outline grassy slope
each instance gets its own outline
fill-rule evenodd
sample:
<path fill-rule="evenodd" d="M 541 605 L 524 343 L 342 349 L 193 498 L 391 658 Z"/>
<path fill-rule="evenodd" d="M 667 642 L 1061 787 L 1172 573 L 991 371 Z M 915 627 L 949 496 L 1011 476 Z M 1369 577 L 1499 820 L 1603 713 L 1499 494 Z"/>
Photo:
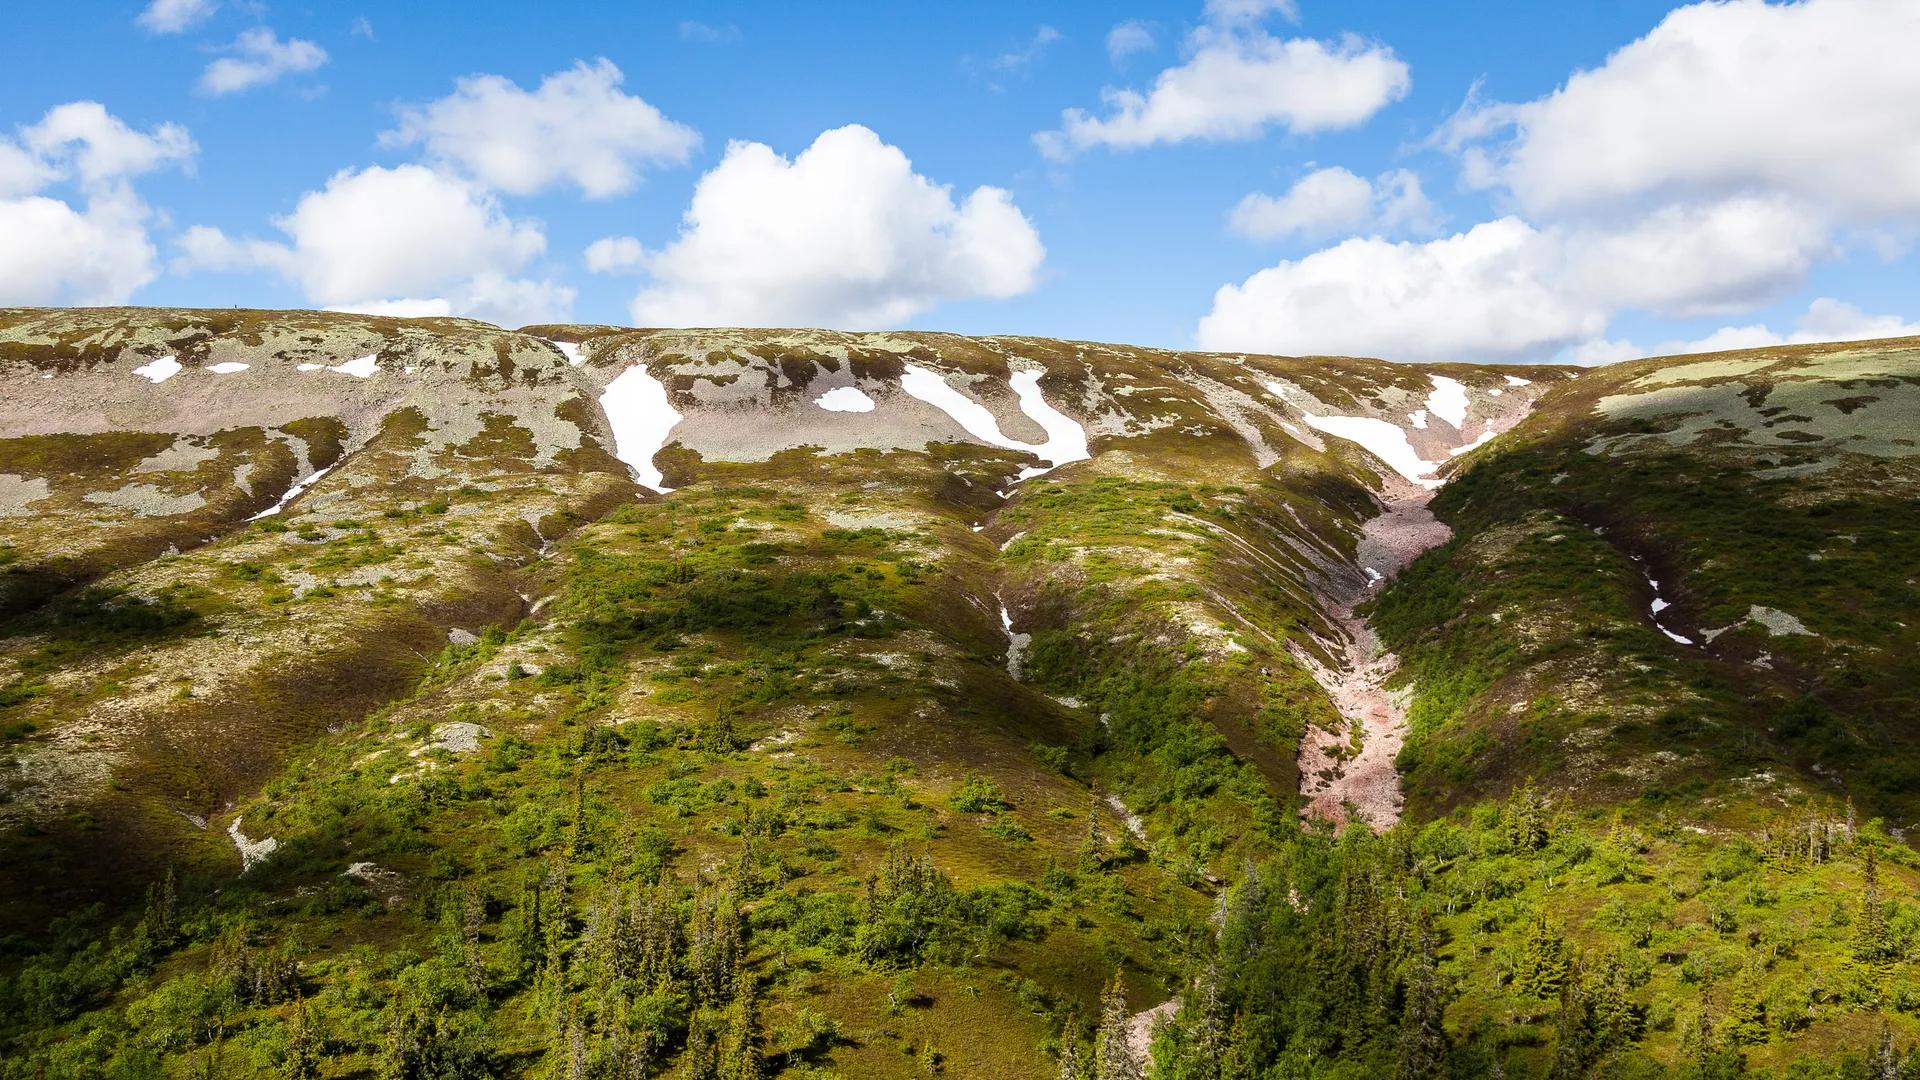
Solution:
<path fill-rule="evenodd" d="M 1216 1022 L 1238 1024 L 1225 1052 L 1204 1025 L 1205 994 L 1160 1048 L 1166 1076 L 1209 1076 L 1214 1056 L 1326 1075 L 1485 1074 L 1497 1064 L 1510 1075 L 1859 1076 L 1896 1065 L 1920 1035 L 1913 851 L 1869 815 L 1912 821 L 1913 638 L 1916 470 L 1911 435 L 1876 440 L 1854 411 L 1891 401 L 1911 423 L 1920 359 L 1911 341 L 1621 364 L 1562 387 L 1521 427 L 1475 457 L 1436 503 L 1457 537 L 1417 562 L 1374 606 L 1375 625 L 1403 656 L 1413 729 L 1401 759 L 1414 818 L 1380 839 L 1294 840 L 1236 895 L 1228 946 L 1258 959 L 1226 965 Z M 1812 635 L 1778 635 L 1741 617 L 1756 605 L 1801 616 Z M 1650 574 L 1674 603 L 1660 623 L 1704 644 L 1672 642 L 1649 617 Z M 1776 397 L 1824 402 L 1832 415 L 1781 408 Z M 1648 386 L 1679 388 L 1639 408 Z"/>
<path fill-rule="evenodd" d="M 303 745 L 237 813 L 280 850 L 237 881 L 224 837 L 186 833 L 175 897 L 79 913 L 48 934 L 10 941 L 10 1067 L 59 1075 L 263 1071 L 284 1061 L 305 1020 L 327 1075 L 372 1075 L 404 1031 L 448 1074 L 555 1069 L 576 1051 L 599 1069 L 656 1034 L 655 1063 L 694 1070 L 687 1046 L 743 1027 L 738 990 L 701 982 L 701 911 L 740 909 L 762 1062 L 789 1075 L 1053 1075 L 1050 1053 L 1070 1015 L 1085 1033 L 1105 977 L 1122 967 L 1136 1008 L 1152 1004 L 1224 959 L 1220 1007 L 1192 999 L 1159 1048 L 1165 1076 L 1218 1076 L 1221 1063 L 1365 1077 L 1403 1065 L 1423 970 L 1451 988 L 1442 1026 L 1457 1075 L 1546 1073 L 1571 1039 L 1554 972 L 1585 1017 L 1609 987 L 1627 1000 L 1627 1037 L 1596 1050 L 1625 1071 L 1691 1062 L 1703 1040 L 1764 1067 L 1872 1047 L 1883 1015 L 1910 1042 L 1915 878 L 1905 846 L 1852 826 L 1835 798 L 1808 803 L 1793 741 L 1743 735 L 1755 682 L 1789 704 L 1812 698 L 1847 731 L 1875 734 L 1899 665 L 1874 660 L 1901 598 L 1845 591 L 1872 569 L 1737 543 L 1760 515 L 1799 507 L 1793 537 L 1856 529 L 1859 558 L 1899 560 L 1904 532 L 1886 504 L 1817 512 L 1805 492 L 1734 486 L 1724 447 L 1619 460 L 1584 454 L 1587 403 L 1641 373 L 1623 367 L 1563 388 L 1540 420 L 1484 452 L 1441 504 L 1462 537 L 1418 566 L 1379 606 L 1419 691 L 1407 758 L 1415 825 L 1338 844 L 1293 826 L 1292 742 L 1328 708 L 1288 655 L 1316 626 L 1308 550 L 1337 561 L 1370 505 L 1354 465 L 1292 445 L 1263 471 L 1233 433 L 1136 435 L 1027 487 L 1004 507 L 990 492 L 1018 461 L 981 449 L 781 455 L 761 465 L 714 465 L 677 450 L 660 458 L 680 492 L 601 513 L 500 585 L 556 599 L 407 671 L 396 700 Z M 446 567 L 475 535 L 425 504 L 417 515 L 344 527 L 289 515 L 286 534 L 253 526 L 191 560 L 140 572 L 143 595 L 181 578 L 183 616 L 82 618 L 112 632 L 48 663 L 121 662 L 124 629 L 204 650 L 206 626 L 281 607 L 288 569 L 342 573 L 393 547 Z M 1644 618 L 1644 584 L 1622 546 L 1679 583 L 1675 624 L 1691 628 L 1810 587 L 1835 606 L 1814 653 L 1777 650 L 1776 675 L 1747 675 L 1765 632 L 1731 631 L 1709 661 L 1677 654 Z M 687 937 L 664 983 L 622 968 L 616 912 L 638 904 Z M 996 598 L 1033 637 L 1025 687 L 1007 678 Z M 381 607 L 378 583 L 300 599 L 310 618 Z M 1822 479 L 1861 499 L 1902 479 L 1852 462 Z M 466 494 L 487 522 L 521 517 L 524 484 Z M 1886 933 L 1864 935 L 1863 858 L 1877 853 Z M 1063 346 L 1047 360 L 1050 397 L 1079 389 L 1085 355 Z M 1219 881 L 1261 867 L 1224 905 L 1223 951 L 1211 949 Z M 1262 363 L 1332 399 L 1342 391 L 1308 364 Z M 452 723 L 486 728 L 475 753 L 433 749 Z M 1112 793 L 1145 817 L 1146 843 L 1135 843 L 1104 801 Z M 480 462 L 511 460 L 505 427 L 471 447 Z M 17 837 L 14 866 L 76 838 Z M 1525 775 L 1537 775 L 1552 804 L 1503 800 Z M 1813 575 L 1749 597 L 1746 578 L 1803 571 Z M 1860 675 L 1820 684 L 1842 645 Z M 1205 1041 L 1209 1014 L 1235 1033 L 1228 1053 Z M 1779 764 L 1777 789 L 1734 779 Z M 1150 373 L 1124 351 L 1100 363 Z"/>

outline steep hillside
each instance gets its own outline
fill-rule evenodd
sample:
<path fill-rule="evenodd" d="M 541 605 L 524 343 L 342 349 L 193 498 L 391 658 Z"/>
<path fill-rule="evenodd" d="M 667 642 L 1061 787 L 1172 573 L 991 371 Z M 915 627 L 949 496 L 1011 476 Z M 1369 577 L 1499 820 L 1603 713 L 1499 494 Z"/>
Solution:
<path fill-rule="evenodd" d="M 1569 1038 L 1552 1015 L 1563 978 L 1518 989 L 1519 956 L 1598 943 L 1680 956 L 1626 988 L 1640 1026 L 1607 1052 L 1667 1063 L 1688 1052 L 1671 1003 L 1696 984 L 1734 985 L 1692 937 L 1736 934 L 1749 907 L 1784 925 L 1812 925 L 1752 985 L 1768 993 L 1848 952 L 1837 898 L 1860 894 L 1869 851 L 1878 890 L 1910 885 L 1906 846 L 1843 817 L 1903 809 L 1902 702 L 1912 700 L 1913 343 L 1628 364 L 1598 371 L 1195 354 L 1018 337 L 489 325 L 296 312 L 0 311 L 0 666 L 8 1075 L 324 1075 L 1057 1076 L 1061 1056 L 1153 1041 L 1158 1076 L 1405 1070 L 1431 1047 L 1457 1069 L 1544 1071 Z M 1887 912 L 1879 990 L 1810 1002 L 1766 1062 L 1871 1043 L 1881 1003 L 1904 1000 L 1906 915 Z"/>

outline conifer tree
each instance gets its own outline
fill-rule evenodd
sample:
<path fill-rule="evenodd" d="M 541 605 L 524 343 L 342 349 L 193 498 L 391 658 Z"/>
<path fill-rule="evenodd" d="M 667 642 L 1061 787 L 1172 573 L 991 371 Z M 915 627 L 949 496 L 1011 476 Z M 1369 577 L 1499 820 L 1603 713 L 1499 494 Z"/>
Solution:
<path fill-rule="evenodd" d="M 1541 911 L 1533 919 L 1515 978 L 1515 985 L 1519 992 L 1533 997 L 1550 998 L 1557 996 L 1567 975 L 1568 965 L 1564 943 L 1545 913 Z"/>
<path fill-rule="evenodd" d="M 1901 1064 L 1897 1055 L 1892 1029 L 1889 1021 L 1883 1018 L 1878 1042 L 1868 1062 L 1868 1075 L 1874 1080 L 1901 1080 Z"/>
<path fill-rule="evenodd" d="M 1522 787 L 1511 796 L 1506 805 L 1503 816 L 1508 841 L 1515 848 L 1522 851 L 1534 851 L 1543 848 L 1551 837 L 1545 801 L 1536 791 L 1532 778 L 1528 778 Z"/>
<path fill-rule="evenodd" d="M 320 1076 L 320 1041 L 315 1031 L 311 1012 L 303 998 L 296 997 L 288 1023 L 287 1048 L 281 1060 L 277 1076 L 282 1080 L 317 1080 Z"/>
<path fill-rule="evenodd" d="M 1196 989 L 1195 1014 L 1189 1035 L 1192 1056 L 1200 1068 L 1202 1077 L 1217 1076 L 1228 1047 L 1226 1006 L 1222 997 L 1220 973 L 1217 964 L 1209 963 Z"/>
<path fill-rule="evenodd" d="M 1130 1044 L 1130 1015 L 1121 973 L 1117 969 L 1102 996 L 1102 1018 L 1095 1042 L 1094 1080 L 1143 1080 L 1141 1070 Z"/>
<path fill-rule="evenodd" d="M 751 973 L 741 972 L 729 1011 L 728 1024 L 720 1054 L 720 1071 L 722 1080 L 762 1080 L 763 1071 L 759 1048 L 758 986 Z"/>
<path fill-rule="evenodd" d="M 1727 1016 L 1721 1032 L 1727 1041 L 1734 1045 L 1753 1045 L 1765 1042 L 1768 1036 L 1764 1003 L 1761 997 L 1758 980 L 1752 970 L 1748 968 L 1735 982 L 1727 1004 Z"/>
<path fill-rule="evenodd" d="M 1098 871 L 1104 864 L 1106 852 L 1106 841 L 1100 825 L 1101 806 L 1099 798 L 1097 794 L 1091 796 L 1087 820 L 1088 828 L 1078 853 L 1080 867 L 1084 872 Z"/>
<path fill-rule="evenodd" d="M 1589 990 L 1589 1004 L 1592 1014 L 1592 1024 L 1599 1051 L 1603 1054 L 1627 1046 L 1640 1037 L 1642 1024 L 1640 1011 L 1630 998 L 1627 972 L 1619 957 L 1609 952 L 1600 962 Z"/>
<path fill-rule="evenodd" d="M 1893 952 L 1885 904 L 1881 892 L 1877 864 L 1876 848 L 1868 844 L 1865 849 L 1862 871 L 1863 883 L 1863 897 L 1860 913 L 1855 923 L 1854 956 L 1868 965 L 1881 965 L 1892 958 Z"/>
<path fill-rule="evenodd" d="M 1070 1013 L 1060 1035 L 1060 1066 L 1057 1080 L 1091 1080 L 1085 1073 L 1079 1050 L 1076 1019 Z"/>
<path fill-rule="evenodd" d="M 519 901 L 516 906 L 513 941 L 513 965 L 516 979 L 523 980 L 530 978 L 539 970 L 545 956 L 545 928 L 543 922 L 543 884 L 540 876 L 530 873 L 523 882 Z"/>
<path fill-rule="evenodd" d="M 1395 1076 L 1404 1080 L 1425 1080 L 1446 1076 L 1450 1043 L 1443 1024 L 1448 995 L 1439 975 L 1431 935 L 1423 933 L 1406 990 L 1406 999 L 1401 1020 L 1401 1034 Z"/>

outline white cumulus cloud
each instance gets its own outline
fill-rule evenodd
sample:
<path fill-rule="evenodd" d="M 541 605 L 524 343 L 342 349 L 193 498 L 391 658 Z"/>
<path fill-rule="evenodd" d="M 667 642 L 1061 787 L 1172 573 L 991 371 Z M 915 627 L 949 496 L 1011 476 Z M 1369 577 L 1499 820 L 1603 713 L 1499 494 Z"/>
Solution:
<path fill-rule="evenodd" d="M 76 101 L 51 108 L 38 123 L 20 129 L 18 143 L 13 152 L 35 162 L 40 180 L 70 177 L 88 188 L 138 175 L 166 166 L 188 163 L 196 149 L 185 127 L 171 123 L 160 124 L 148 132 L 140 132 L 110 114 L 100 102 Z"/>
<path fill-rule="evenodd" d="M 146 207 L 128 196 L 108 196 L 92 199 L 82 211 L 58 199 L 38 195 L 0 200 L 0 267 L 0 305 L 119 304 L 153 278 L 155 252 L 145 230 Z"/>
<path fill-rule="evenodd" d="M 629 236 L 610 236 L 594 241 L 584 250 L 583 259 L 588 270 L 595 273 L 614 273 L 636 269 L 644 265 L 645 251 L 639 239 Z"/>
<path fill-rule="evenodd" d="M 1257 192 L 1244 197 L 1231 212 L 1228 225 L 1238 234 L 1255 239 L 1325 236 L 1339 232 L 1369 229 L 1389 232 L 1401 228 L 1429 232 L 1438 212 L 1426 196 L 1417 175 L 1406 169 L 1394 170 L 1372 182 L 1338 166 L 1316 170 L 1297 181 L 1280 197 Z"/>
<path fill-rule="evenodd" d="M 1920 337 L 1920 323 L 1897 315 L 1871 315 L 1857 306 L 1832 298 L 1815 299 L 1790 331 L 1777 331 L 1761 323 L 1725 326 L 1701 338 L 1665 340 L 1651 349 L 1643 349 L 1632 342 L 1600 339 L 1580 345 L 1570 355 L 1575 362 L 1594 364 L 1647 356 L 1674 355 L 1814 343 L 1908 337 Z"/>
<path fill-rule="evenodd" d="M 173 34 L 180 33 L 205 20 L 218 8 L 218 0 L 152 0 L 135 19 L 138 24 L 150 32 L 160 34 Z"/>
<path fill-rule="evenodd" d="M 274 82 L 286 75 L 312 72 L 328 61 L 327 52 L 314 42 L 296 38 L 281 41 L 270 27 L 244 30 L 230 47 L 234 55 L 216 58 L 204 70 L 197 86 L 202 93 L 219 96 L 237 93 Z"/>
<path fill-rule="evenodd" d="M 1625 311 L 1686 318 L 1750 311 L 1794 293 L 1818 265 L 1858 246 L 1897 258 L 1920 232 L 1920 63 L 1920 5 L 1906 0 L 1711 0 L 1673 10 L 1648 32 L 1540 99 L 1519 103 L 1485 102 L 1476 91 L 1429 143 L 1459 155 L 1464 179 L 1516 215 L 1425 246 L 1343 245 L 1279 266 L 1221 290 L 1202 336 L 1320 350 L 1347 350 L 1356 342 L 1399 359 L 1432 355 L 1418 342 L 1479 343 L 1484 358 L 1543 358 L 1560 348 L 1584 363 L 1640 354 L 1637 344 L 1605 338 L 1604 323 Z M 1330 177 L 1282 197 L 1244 201 L 1235 222 L 1251 233 L 1304 234 L 1318 218 L 1362 229 L 1358 178 Z M 1533 298 L 1534 306 L 1510 307 L 1510 334 L 1476 331 L 1482 313 L 1469 297 L 1461 313 L 1423 299 L 1447 294 L 1463 265 L 1440 256 L 1478 247 L 1464 242 L 1490 229 L 1503 236 L 1527 235 L 1482 282 L 1491 296 Z M 1786 334 L 1761 325 L 1730 325 L 1704 341 L 1666 343 L 1700 347 L 1852 334 L 1844 322 L 1826 323 L 1813 320 Z M 1401 269 L 1427 262 L 1442 274 L 1430 287 L 1393 286 Z"/>
<path fill-rule="evenodd" d="M 1128 20 L 1115 25 L 1108 32 L 1105 42 L 1110 61 L 1117 64 L 1134 54 L 1152 50 L 1157 43 L 1152 29 L 1146 24 L 1138 20 Z"/>
<path fill-rule="evenodd" d="M 1577 72 L 1553 94 L 1520 104 L 1470 102 L 1441 138 L 1467 149 L 1470 180 L 1511 190 L 1525 212 L 1541 214 L 1762 192 L 1794 197 L 1855 220 L 1920 219 L 1920 65 L 1920 4 L 1899 0 L 1817 0 L 1780 4 L 1750 0 L 1725 0 L 1677 8 L 1646 35 L 1613 53 L 1599 68 Z"/>
<path fill-rule="evenodd" d="M 1106 108 L 1099 116 L 1075 107 L 1063 111 L 1060 128 L 1035 135 L 1036 146 L 1056 161 L 1095 146 L 1125 149 L 1192 140 L 1250 140 L 1273 128 L 1304 134 L 1356 126 L 1409 92 L 1410 69 L 1387 46 L 1349 35 L 1332 41 L 1277 38 L 1257 26 L 1257 14 L 1275 5 L 1243 2 L 1219 5 L 1214 21 L 1195 30 L 1188 38 L 1185 62 L 1161 71 L 1148 91 L 1108 88 L 1101 93 Z"/>
<path fill-rule="evenodd" d="M 185 128 L 165 123 L 145 132 L 130 127 L 96 102 L 82 101 L 59 105 L 9 139 L 0 137 L 0 271 L 0 304 L 121 304 L 155 276 L 155 250 L 146 230 L 151 211 L 133 190 L 133 178 L 164 167 L 189 167 L 195 147 Z M 43 193 L 56 185 L 69 185 L 81 202 Z"/>
<path fill-rule="evenodd" d="M 417 165 L 341 171 L 323 189 L 303 195 L 292 212 L 274 222 L 287 237 L 286 242 L 231 238 L 217 229 L 197 227 L 182 235 L 180 269 L 230 270 L 257 267 L 273 268 L 296 283 L 313 303 L 343 310 L 393 310 L 396 304 L 510 324 L 563 320 L 570 313 L 573 290 L 550 282 L 519 279 L 512 276 L 545 249 L 545 236 L 538 224 L 509 218 L 490 194 L 470 182 Z"/>
<path fill-rule="evenodd" d="M 1467 232 L 1422 243 L 1357 238 L 1256 273 L 1241 284 L 1222 286 L 1197 331 L 1202 348 L 1284 353 L 1358 354 L 1413 361 L 1510 359 L 1543 354 L 1600 335 L 1607 321 L 1604 308 L 1553 288 L 1565 258 L 1560 240 L 1513 217 L 1477 225 Z"/>
<path fill-rule="evenodd" d="M 518 195 L 529 195 L 558 184 L 571 184 L 592 199 L 624 194 L 637 186 L 643 165 L 684 163 L 700 142 L 698 133 L 670 119 L 645 100 L 622 92 L 623 73 L 604 57 L 548 76 L 531 92 L 498 75 L 476 75 L 458 79 L 454 93 L 431 102 L 402 108 L 398 127 L 382 135 L 383 145 L 421 145 L 432 159 L 452 165 L 495 190 Z"/>
<path fill-rule="evenodd" d="M 718 165 L 699 180 L 678 238 L 643 261 L 653 281 L 632 301 L 633 320 L 642 325 L 820 325 L 855 328 L 896 325 L 944 300 L 1017 295 L 1033 287 L 1045 253 L 1038 235 L 1005 190 L 983 185 L 956 202 L 952 189 L 915 172 L 905 153 L 857 124 L 825 132 L 792 160 L 761 143 L 734 142 Z"/>

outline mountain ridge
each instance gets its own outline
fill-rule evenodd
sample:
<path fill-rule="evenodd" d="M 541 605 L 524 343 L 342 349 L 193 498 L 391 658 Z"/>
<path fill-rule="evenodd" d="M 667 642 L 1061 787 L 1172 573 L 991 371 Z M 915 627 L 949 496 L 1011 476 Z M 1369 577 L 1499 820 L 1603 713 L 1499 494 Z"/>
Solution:
<path fill-rule="evenodd" d="M 330 1025 L 372 1024 L 343 988 L 388 1002 L 407 979 L 287 935 L 433 951 L 445 912 L 478 903 L 477 928 L 442 951 L 469 989 L 407 989 L 486 1026 L 491 1068 L 523 1072 L 575 1040 L 549 1005 L 603 978 L 596 926 L 641 886 L 681 915 L 733 903 L 776 1023 L 760 1035 L 768 1063 L 882 1076 L 949 1065 L 959 1075 L 1047 1075 L 1117 968 L 1135 1008 L 1185 997 L 1153 1053 L 1175 1070 L 1210 1014 L 1195 986 L 1225 995 L 1262 1061 L 1287 1046 L 1247 960 L 1208 984 L 1207 964 L 1329 939 L 1319 900 L 1423 866 L 1568 858 L 1563 846 L 1640 829 L 1633 858 L 1682 874 L 1690 824 L 1733 842 L 1759 822 L 1857 797 L 1865 814 L 1912 812 L 1893 746 L 1914 684 L 1896 568 L 1909 557 L 1920 340 L 1782 348 L 1586 369 L 1200 354 L 1031 338 L 782 330 L 637 330 L 298 313 L 119 309 L 0 312 L 0 553 L 0 703 L 10 765 L 0 817 L 10 928 L 26 933 L 100 898 L 96 943 L 130 926 L 129 889 L 175 871 L 202 918 L 244 919 L 249 947 L 283 949 Z M 1461 1058 L 1533 1072 L 1555 1023 L 1490 974 L 1523 924 L 1452 899 L 1422 915 L 1472 951 L 1383 938 L 1394 972 L 1372 990 L 1404 1003 L 1425 963 L 1463 982 L 1444 1029 Z M 739 1022 L 733 991 L 655 989 L 657 1052 L 693 1066 L 701 1040 Z M 522 878 L 566 891 L 562 992 L 510 940 L 532 915 Z M 111 1010 L 150 1008 L 115 981 L 18 1030 L 23 1049 Z M 1889 881 L 1912 879 L 1903 844 L 1848 822 L 1826 882 L 1877 850 Z M 268 1058 L 291 1036 L 286 992 L 226 1004 Z M 1788 1028 L 1755 1052 L 1769 1062 L 1840 1036 L 1859 1014 L 1838 1009 L 1810 1037 Z M 12 994 L 86 953 L 13 944 Z M 1410 1023 L 1395 1006 L 1388 1025 L 1320 1033 L 1370 1061 Z M 124 961 L 206 954 L 220 935 L 206 922 Z M 581 996 L 596 1056 L 640 1031 Z M 1557 912 L 1593 903 L 1581 869 L 1534 901 Z M 1693 984 L 1677 972 L 1633 985 L 1642 1011 Z M 340 1035 L 340 1069 L 373 1068 L 379 1039 Z M 1648 1023 L 1630 1043 L 1672 1062 L 1681 1032 Z M 1526 819 L 1554 840 L 1480 851 Z M 843 1031 L 822 1045 L 783 1027 L 810 1015 Z M 1443 877 L 1395 886 L 1416 899 Z"/>

